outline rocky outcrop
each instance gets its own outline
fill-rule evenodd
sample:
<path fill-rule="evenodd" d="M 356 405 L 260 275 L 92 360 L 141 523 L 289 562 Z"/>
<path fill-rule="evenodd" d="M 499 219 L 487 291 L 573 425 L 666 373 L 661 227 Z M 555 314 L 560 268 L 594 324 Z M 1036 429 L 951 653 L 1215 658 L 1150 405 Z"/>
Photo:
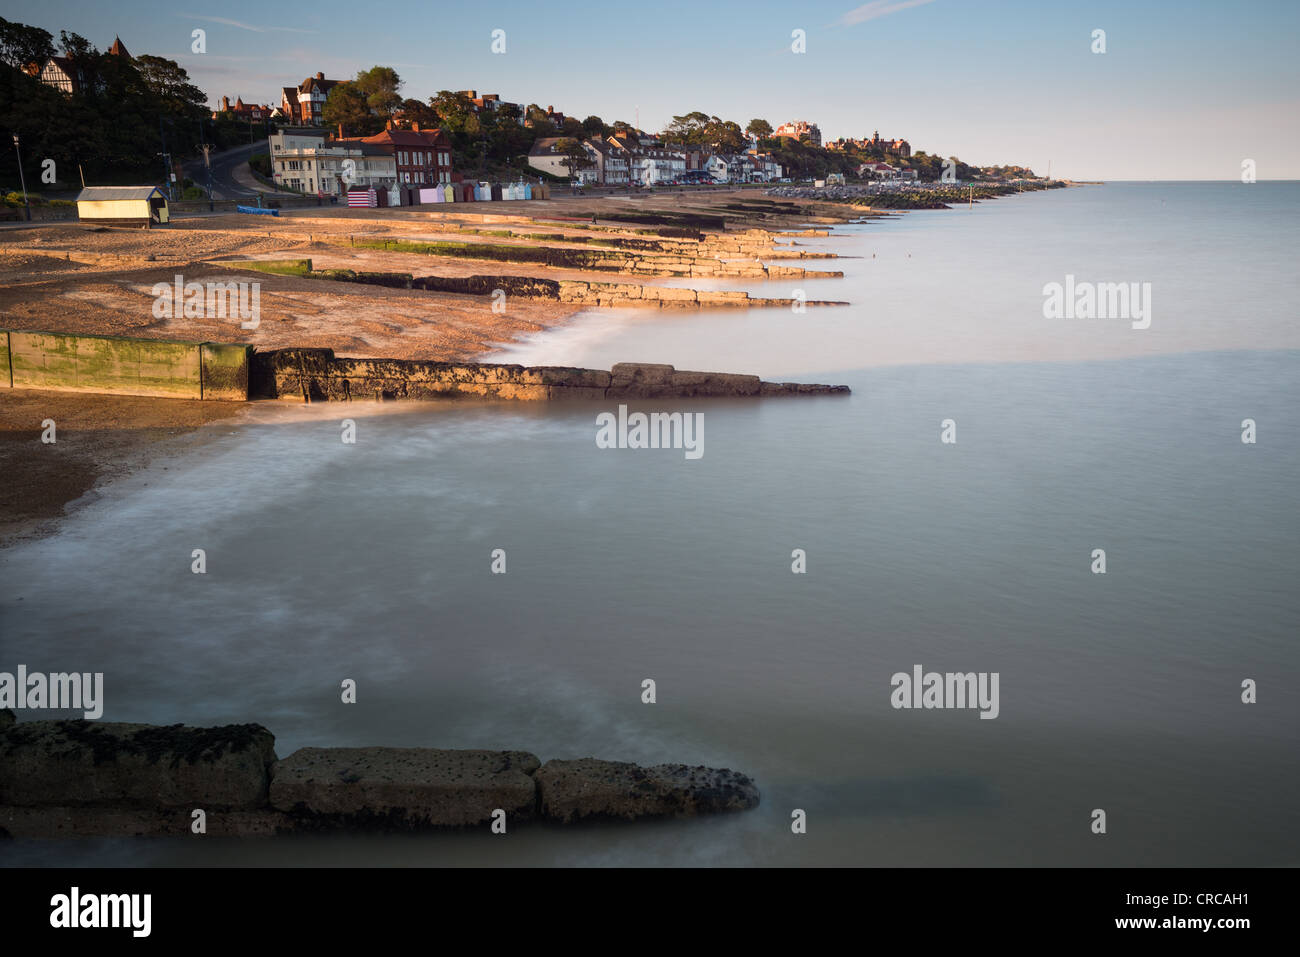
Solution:
<path fill-rule="evenodd" d="M 205 728 L 80 721 L 31 721 L 15 725 L 0 735 L 0 805 L 33 806 L 115 805 L 215 809 L 254 809 L 266 805 L 274 754 L 274 737 L 263 726 L 252 724 Z"/>
<path fill-rule="evenodd" d="M 692 816 L 700 814 L 751 809 L 759 804 L 760 793 L 750 778 L 732 770 L 672 764 L 643 767 L 629 763 L 587 759 L 549 761 L 535 773 L 541 812 L 544 816 L 567 823 L 576 819 L 594 817 L 633 819 L 648 816 Z"/>
<path fill-rule="evenodd" d="M 535 804 L 535 785 L 530 775 L 541 765 L 537 757 L 522 751 L 452 750 L 422 748 L 369 747 L 365 748 L 303 748 L 276 765 L 269 795 L 273 809 L 293 815 L 301 825 L 326 827 L 381 826 L 413 829 L 432 827 L 459 827 L 489 822 L 497 809 L 504 810 L 509 821 L 532 816 Z"/>

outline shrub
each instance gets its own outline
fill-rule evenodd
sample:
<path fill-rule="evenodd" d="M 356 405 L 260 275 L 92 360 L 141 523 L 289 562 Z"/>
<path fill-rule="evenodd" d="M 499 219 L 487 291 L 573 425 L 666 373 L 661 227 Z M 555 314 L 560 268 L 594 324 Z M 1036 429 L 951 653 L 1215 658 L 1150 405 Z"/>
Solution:
<path fill-rule="evenodd" d="M 191 185 L 184 189 L 182 195 L 182 200 L 200 200 L 205 198 L 206 194 L 201 188 Z"/>

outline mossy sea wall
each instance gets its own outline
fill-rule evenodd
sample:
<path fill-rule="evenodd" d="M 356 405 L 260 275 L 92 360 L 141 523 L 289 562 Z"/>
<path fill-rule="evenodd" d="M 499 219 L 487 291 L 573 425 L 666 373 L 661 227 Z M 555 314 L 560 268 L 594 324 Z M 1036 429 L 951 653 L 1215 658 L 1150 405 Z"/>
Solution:
<path fill-rule="evenodd" d="M 59 391 L 100 392 L 211 400 L 244 400 L 248 395 L 250 346 L 154 340 L 44 332 L 0 330 L 0 387 L 44 389 Z"/>

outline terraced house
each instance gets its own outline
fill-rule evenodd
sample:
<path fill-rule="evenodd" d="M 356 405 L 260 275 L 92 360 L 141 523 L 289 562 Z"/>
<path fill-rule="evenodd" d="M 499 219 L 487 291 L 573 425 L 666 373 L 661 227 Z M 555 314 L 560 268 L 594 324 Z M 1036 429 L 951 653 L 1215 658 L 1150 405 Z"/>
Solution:
<path fill-rule="evenodd" d="M 656 141 L 626 136 L 610 136 L 607 142 L 624 150 L 628 156 L 630 183 L 649 186 L 672 181 L 683 175 L 686 170 L 686 155 L 683 150 L 670 147 Z"/>
<path fill-rule="evenodd" d="M 584 141 L 584 146 L 595 163 L 600 184 L 611 186 L 626 186 L 630 183 L 629 154 L 621 147 L 608 141 L 596 138 L 592 138 Z"/>

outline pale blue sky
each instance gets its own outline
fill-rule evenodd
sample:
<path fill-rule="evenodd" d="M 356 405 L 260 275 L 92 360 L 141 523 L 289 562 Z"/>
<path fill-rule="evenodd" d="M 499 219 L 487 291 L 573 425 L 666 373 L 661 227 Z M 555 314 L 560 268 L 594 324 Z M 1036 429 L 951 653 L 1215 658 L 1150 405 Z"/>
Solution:
<path fill-rule="evenodd" d="M 758 115 L 775 124 L 797 117 L 818 123 L 826 138 L 880 134 L 906 137 L 916 149 L 955 155 L 975 164 L 1015 163 L 1079 179 L 1236 179 L 1243 159 L 1255 159 L 1260 179 L 1300 178 L 1300 4 L 1294 0 L 1135 2 L 909 0 L 706 3 L 667 0 L 645 5 L 610 2 L 449 4 L 398 0 L 372 5 L 321 0 L 302 5 L 233 0 L 215 6 L 178 0 L 123 0 L 111 3 L 58 0 L 10 0 L 4 16 L 48 29 L 74 29 L 105 50 L 117 33 L 133 53 L 154 53 L 181 61 L 214 104 L 221 94 L 279 104 L 279 89 L 321 69 L 330 78 L 348 78 L 377 63 L 395 67 L 404 80 L 402 94 L 425 99 L 439 89 L 475 89 L 518 101 L 551 105 L 580 118 L 592 113 L 658 130 L 674 115 L 697 109 L 742 123 Z M 207 54 L 191 54 L 191 30 L 207 30 Z M 491 53 L 491 32 L 506 29 L 507 53 Z M 806 30 L 807 53 L 791 53 L 791 31 Z M 1106 54 L 1091 53 L 1093 29 L 1106 30 Z"/>

